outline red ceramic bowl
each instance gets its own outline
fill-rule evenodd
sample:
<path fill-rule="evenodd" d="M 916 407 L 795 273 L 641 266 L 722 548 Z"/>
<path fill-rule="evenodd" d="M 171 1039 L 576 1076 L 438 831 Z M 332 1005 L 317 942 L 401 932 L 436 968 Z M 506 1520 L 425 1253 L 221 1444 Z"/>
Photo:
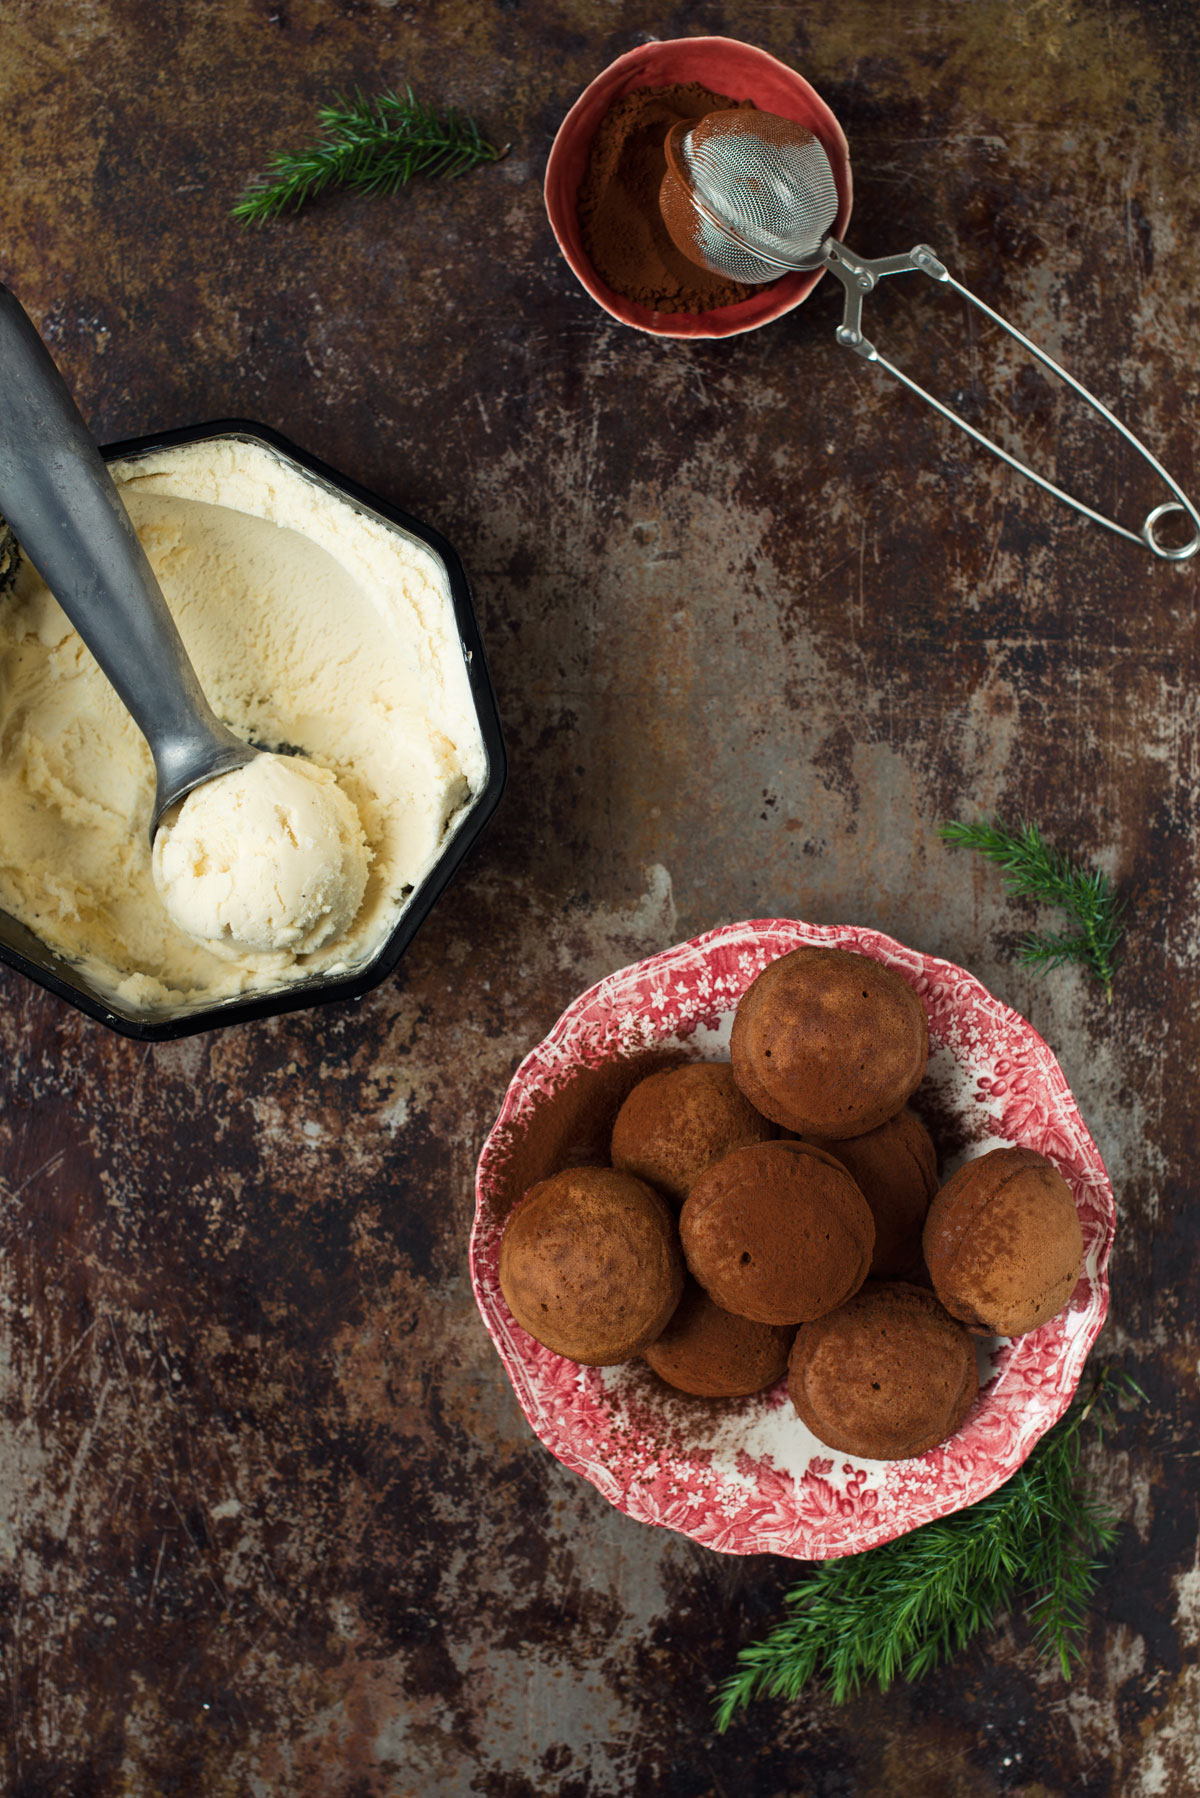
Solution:
<path fill-rule="evenodd" d="M 824 1559 L 865 1550 L 981 1499 L 1010 1477 L 1068 1404 L 1105 1315 L 1115 1202 L 1105 1170 L 1052 1052 L 1028 1023 L 989 994 L 968 972 L 870 930 L 770 920 L 725 926 L 610 976 L 577 999 L 517 1071 L 480 1159 L 470 1261 L 476 1299 L 529 1423 L 548 1448 L 630 1517 L 674 1529 L 717 1551 Z M 1022 1338 L 979 1343 L 981 1393 L 955 1436 L 924 1454 L 904 1461 L 874 1462 L 840 1454 L 822 1445 L 796 1417 L 784 1383 L 746 1400 L 695 1400 L 669 1391 L 638 1361 L 611 1368 L 581 1367 L 538 1344 L 511 1317 L 498 1281 L 499 1245 L 509 1210 L 526 1187 L 568 1163 L 605 1158 L 606 1143 L 591 1142 L 618 1093 L 665 1054 L 724 1059 L 736 1002 L 767 962 L 808 943 L 844 947 L 878 959 L 908 981 L 926 1006 L 931 1038 L 929 1069 L 918 1098 L 947 1157 L 946 1170 L 993 1147 L 1020 1144 L 1050 1156 L 1072 1189 L 1082 1224 L 1086 1258 L 1076 1290 L 1063 1313 Z"/>
<path fill-rule="evenodd" d="M 717 338 L 745 332 L 775 320 L 807 298 L 824 271 L 789 274 L 736 305 L 698 314 L 658 313 L 621 297 L 601 280 L 584 251 L 576 209 L 577 194 L 585 174 L 590 146 L 600 122 L 616 101 L 634 89 L 696 83 L 807 126 L 816 135 L 829 157 L 840 201 L 832 233 L 840 240 L 851 215 L 852 187 L 847 141 L 833 113 L 806 80 L 771 55 L 750 45 L 720 36 L 650 42 L 618 58 L 586 88 L 565 118 L 552 147 L 545 176 L 545 199 L 549 220 L 563 255 L 581 284 L 602 307 L 621 322 L 655 335 L 677 338 Z"/>

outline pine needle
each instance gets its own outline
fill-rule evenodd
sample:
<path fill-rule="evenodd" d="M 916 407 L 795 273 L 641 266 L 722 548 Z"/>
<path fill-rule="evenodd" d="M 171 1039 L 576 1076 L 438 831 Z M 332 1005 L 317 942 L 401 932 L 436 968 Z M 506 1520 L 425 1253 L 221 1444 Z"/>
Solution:
<path fill-rule="evenodd" d="M 917 1680 L 951 1658 L 1024 1598 L 1040 1655 L 1057 1662 L 1065 1678 L 1080 1655 L 1086 1611 L 1100 1570 L 1118 1535 L 1116 1519 L 1080 1485 L 1081 1429 L 1090 1418 L 1099 1430 L 1112 1421 L 1117 1385 L 1129 1395 L 1144 1396 L 1129 1376 L 1104 1374 L 1033 1449 L 1025 1463 L 1005 1485 L 975 1505 L 860 1555 L 822 1562 L 783 1599 L 791 1615 L 763 1639 L 739 1652 L 739 1669 L 719 1689 L 715 1718 L 723 1734 L 738 1711 L 760 1696 L 792 1700 L 817 1676 L 838 1705 L 872 1682 L 885 1692 L 896 1679 Z"/>
<path fill-rule="evenodd" d="M 322 137 L 299 152 L 276 154 L 266 173 L 254 179 L 232 209 L 232 216 L 245 225 L 266 223 L 288 210 L 295 210 L 331 186 L 347 186 L 367 194 L 393 193 L 416 177 L 454 177 L 479 164 L 499 160 L 506 152 L 488 142 L 473 119 L 451 108 L 440 113 L 417 100 L 410 86 L 401 95 L 389 89 L 370 99 L 357 90 L 351 98 L 339 95 L 317 113 Z"/>
<path fill-rule="evenodd" d="M 1060 933 L 1032 932 L 1023 937 L 1018 954 L 1025 963 L 1045 971 L 1075 961 L 1099 980 L 1111 1002 L 1124 907 L 1106 873 L 1084 867 L 1047 843 L 1036 825 L 1024 822 L 1014 830 L 999 821 L 968 824 L 953 822 L 942 825 L 940 834 L 950 844 L 973 849 L 1002 868 L 1011 894 L 1030 898 L 1066 911 L 1075 928 Z"/>

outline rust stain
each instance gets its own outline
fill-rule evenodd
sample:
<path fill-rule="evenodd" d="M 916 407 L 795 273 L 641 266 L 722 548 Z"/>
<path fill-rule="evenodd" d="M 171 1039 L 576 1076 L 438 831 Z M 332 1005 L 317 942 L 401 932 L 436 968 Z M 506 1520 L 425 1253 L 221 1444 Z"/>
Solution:
<path fill-rule="evenodd" d="M 1170 568 L 1066 515 L 836 346 L 832 284 L 769 330 L 718 343 L 667 346 L 619 329 L 575 286 L 546 229 L 539 180 L 560 117 L 592 75 L 647 32 L 738 35 L 800 67 L 843 120 L 855 160 L 854 245 L 877 255 L 927 239 L 968 284 L 1097 387 L 1194 492 L 1200 322 L 1200 28 L 1184 0 L 1150 10 L 1084 0 L 881 8 L 860 0 L 644 9 L 370 0 L 225 0 L 169 18 L 145 0 L 89 0 L 65 10 L 0 0 L 10 79 L 0 163 L 7 218 L 0 273 L 36 316 L 102 438 L 226 414 L 262 418 L 445 531 L 470 569 L 513 759 L 507 803 L 390 984 L 366 1000 L 150 1050 L 115 1039 L 5 970 L 0 981 L 0 1780 L 14 1798 L 302 1795 L 306 1798 L 729 1798 L 749 1794 L 1183 1798 L 1198 1792 L 1195 1456 L 1199 1423 L 1194 1153 L 1200 724 L 1196 568 Z M 534 1441 L 477 1317 L 465 1271 L 475 1157 L 515 1066 L 577 992 L 616 966 L 726 919 L 777 913 L 871 924 L 966 964 L 1052 1041 L 1112 1171 L 1122 1211 L 1106 1343 L 1150 1394 L 1091 1470 L 1128 1522 L 1069 1690 L 1038 1665 L 1020 1619 L 925 1684 L 834 1709 L 821 1694 L 758 1708 L 717 1739 L 710 1704 L 740 1645 L 775 1621 L 793 1565 L 726 1560 L 624 1519 Z M 495 169 L 379 201 L 333 196 L 269 232 L 242 234 L 225 216 L 244 178 L 309 132 L 316 105 L 335 89 L 399 82 L 472 111 L 513 149 Z M 1137 523 L 1159 495 L 1071 403 L 915 276 L 871 297 L 871 331 L 894 359 L 1085 497 Z M 1027 817 L 1111 870 L 1132 902 L 1128 952 L 1112 1010 L 1070 970 L 1039 981 L 1013 959 L 1031 914 L 936 834 L 940 820 L 994 810 Z"/>

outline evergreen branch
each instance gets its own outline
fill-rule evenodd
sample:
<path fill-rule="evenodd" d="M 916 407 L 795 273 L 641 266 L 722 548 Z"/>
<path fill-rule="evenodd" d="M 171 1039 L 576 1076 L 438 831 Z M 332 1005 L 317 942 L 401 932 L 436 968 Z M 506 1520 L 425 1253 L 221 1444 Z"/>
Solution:
<path fill-rule="evenodd" d="M 739 1668 L 719 1689 L 715 1719 L 723 1734 L 738 1711 L 758 1696 L 794 1700 L 809 1681 L 820 1675 L 834 1702 L 840 1704 L 871 1682 L 884 1692 L 896 1679 L 917 1680 L 958 1653 L 1023 1597 L 1039 1654 L 1056 1659 L 1066 1678 L 1079 1655 L 1087 1605 L 1118 1532 L 1114 1517 L 1080 1486 L 1081 1430 L 1090 1417 L 1099 1429 L 1112 1418 L 1118 1386 L 1128 1395 L 1144 1396 L 1130 1378 L 1105 1372 L 1041 1440 L 1011 1480 L 978 1504 L 860 1555 L 819 1563 L 783 1600 L 791 1615 L 763 1639 L 739 1652 Z"/>
<path fill-rule="evenodd" d="M 368 99 L 357 89 L 352 97 L 338 96 L 317 111 L 321 137 L 299 152 L 276 154 L 265 173 L 254 179 L 232 209 L 232 216 L 245 225 L 265 223 L 288 210 L 295 210 L 331 186 L 348 186 L 366 194 L 393 193 L 416 177 L 454 177 L 473 167 L 500 159 L 506 152 L 488 142 L 473 119 L 451 108 L 441 113 L 419 101 L 408 86 L 402 95 L 390 90 Z"/>
<path fill-rule="evenodd" d="M 1029 933 L 1020 945 L 1021 960 L 1045 970 L 1075 961 L 1097 977 L 1111 1002 L 1118 947 L 1122 936 L 1124 905 L 1106 873 L 1083 867 L 1047 843 L 1036 825 L 1025 822 L 1013 830 L 998 821 L 973 824 L 953 822 L 942 825 L 941 834 L 949 844 L 974 849 L 1001 868 L 1011 893 L 1065 910 L 1077 928 L 1064 933 Z"/>

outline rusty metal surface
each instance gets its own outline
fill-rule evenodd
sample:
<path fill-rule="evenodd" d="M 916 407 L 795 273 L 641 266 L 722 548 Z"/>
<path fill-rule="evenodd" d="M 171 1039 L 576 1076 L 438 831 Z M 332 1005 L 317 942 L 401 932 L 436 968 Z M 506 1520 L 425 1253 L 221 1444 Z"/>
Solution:
<path fill-rule="evenodd" d="M 230 413 L 263 419 L 446 532 L 471 571 L 513 760 L 503 811 L 391 983 L 364 1002 L 147 1050 L 117 1039 L 6 971 L 0 974 L 0 1779 L 17 1798 L 297 1793 L 306 1798 L 618 1798 L 1188 1794 L 1200 1792 L 1196 1129 L 1198 567 L 1168 568 L 1058 510 L 835 346 L 832 284 L 770 330 L 715 345 L 666 346 L 618 328 L 573 283 L 545 227 L 539 183 L 553 129 L 586 80 L 640 36 L 727 32 L 770 49 L 810 76 L 848 130 L 858 190 L 850 243 L 876 255 L 928 240 L 967 282 L 1116 402 L 1186 487 L 1199 488 L 1200 26 L 1189 1 L 1001 0 L 675 6 L 286 0 L 164 8 L 145 0 L 0 1 L 6 83 L 0 138 L 0 272 L 36 317 L 103 439 Z M 474 1159 L 515 1063 L 580 988 L 613 966 L 725 919 L 776 913 L 871 924 L 970 966 L 1054 1045 L 1113 1176 L 1122 1212 L 1103 1350 L 1135 1371 L 1151 1401 L 1092 1462 L 1127 1523 L 1071 1687 L 1040 1667 L 1019 1619 L 925 1684 L 835 1709 L 818 1695 L 753 1710 L 722 1739 L 709 1726 L 713 1686 L 779 1609 L 788 1563 L 726 1560 L 628 1521 L 545 1453 L 526 1427 L 475 1312 L 464 1265 Z M 471 109 L 513 149 L 498 168 L 388 201 L 334 200 L 258 235 L 226 221 L 238 185 L 274 148 L 298 142 L 331 89 L 400 80 Z M 1112 869 L 1132 900 L 1128 955 L 1112 1009 L 1072 971 L 1035 980 L 1013 955 L 1031 915 L 935 833 L 939 820 L 1000 808 Z M 1137 523 L 1152 500 L 1133 464 L 984 337 L 956 356 L 963 314 L 913 282 L 879 299 L 874 333 L 1064 479 Z"/>

